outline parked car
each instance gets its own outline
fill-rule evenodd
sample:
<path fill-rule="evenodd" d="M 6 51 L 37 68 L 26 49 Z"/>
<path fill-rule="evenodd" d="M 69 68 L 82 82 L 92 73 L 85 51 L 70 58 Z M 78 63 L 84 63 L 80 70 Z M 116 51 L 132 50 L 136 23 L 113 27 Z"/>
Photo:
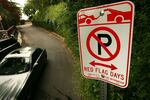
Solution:
<path fill-rule="evenodd" d="M 11 39 L 6 39 L 0 40 L 0 61 L 9 53 L 14 50 L 21 47 L 19 42 L 17 42 L 17 40 L 13 38 L 9 38 Z"/>
<path fill-rule="evenodd" d="M 43 69 L 46 65 L 47 61 L 47 54 L 45 49 L 28 47 L 23 47 L 13 51 L 4 57 L 4 58 L 0 63 L 0 100 L 28 100 L 30 97 L 29 93 L 33 90 L 36 83 L 39 78 L 41 73 Z"/>
<path fill-rule="evenodd" d="M 127 11 L 125 12 L 112 9 L 106 9 L 104 10 L 109 12 L 111 13 L 107 15 L 107 21 L 114 21 L 118 23 L 120 23 L 125 20 L 131 20 L 132 16 L 132 15 L 131 11 Z"/>

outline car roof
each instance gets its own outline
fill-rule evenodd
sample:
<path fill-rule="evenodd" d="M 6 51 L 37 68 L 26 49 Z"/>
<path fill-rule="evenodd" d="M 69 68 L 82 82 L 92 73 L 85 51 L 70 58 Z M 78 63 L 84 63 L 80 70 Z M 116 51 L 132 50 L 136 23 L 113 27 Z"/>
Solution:
<path fill-rule="evenodd" d="M 17 49 L 13 51 L 6 56 L 6 58 L 17 57 L 30 57 L 32 54 L 36 49 L 37 48 L 29 47 L 23 47 L 18 49 Z"/>

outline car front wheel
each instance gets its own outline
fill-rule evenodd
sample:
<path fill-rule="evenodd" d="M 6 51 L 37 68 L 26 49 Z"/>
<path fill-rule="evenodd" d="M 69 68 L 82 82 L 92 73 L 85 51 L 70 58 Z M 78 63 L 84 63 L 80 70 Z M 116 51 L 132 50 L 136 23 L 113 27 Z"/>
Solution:
<path fill-rule="evenodd" d="M 123 16 L 120 15 L 115 18 L 115 19 L 117 23 L 121 23 L 123 20 Z"/>

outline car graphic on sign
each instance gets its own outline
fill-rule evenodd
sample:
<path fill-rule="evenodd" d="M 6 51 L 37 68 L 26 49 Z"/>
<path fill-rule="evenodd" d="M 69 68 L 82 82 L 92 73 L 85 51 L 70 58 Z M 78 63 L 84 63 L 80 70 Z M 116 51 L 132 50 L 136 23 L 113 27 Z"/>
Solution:
<path fill-rule="evenodd" d="M 89 16 L 84 14 L 83 14 L 79 16 L 79 22 L 78 20 L 79 24 L 85 23 L 87 24 L 91 24 L 92 21 L 97 19 L 101 16 L 99 16 L 95 18 L 94 15 Z"/>
<path fill-rule="evenodd" d="M 105 11 L 109 11 L 111 13 L 107 15 L 107 21 L 115 21 L 116 23 L 120 23 L 124 20 L 130 20 L 132 17 L 132 12 L 131 11 L 127 11 L 125 12 L 112 9 L 108 9 L 110 8 L 106 9 L 105 10 Z"/>

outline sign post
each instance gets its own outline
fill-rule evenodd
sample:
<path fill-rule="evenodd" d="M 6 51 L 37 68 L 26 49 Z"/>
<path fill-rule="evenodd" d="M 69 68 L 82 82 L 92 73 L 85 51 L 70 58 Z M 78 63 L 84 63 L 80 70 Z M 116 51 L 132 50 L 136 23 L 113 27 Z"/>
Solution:
<path fill-rule="evenodd" d="M 102 81 L 101 82 L 101 89 L 100 87 L 101 93 L 101 98 L 100 96 L 101 99 L 99 100 L 107 100 L 107 83 L 106 83 Z"/>
<path fill-rule="evenodd" d="M 78 21 L 78 38 L 80 49 L 80 58 L 82 73 L 85 78 L 87 78 L 99 80 L 109 83 L 122 88 L 126 88 L 128 85 L 129 74 L 130 64 L 131 51 L 133 32 L 133 28 L 134 8 L 134 4 L 130 1 L 122 1 L 124 2 L 119 2 L 111 4 L 108 4 L 100 6 L 82 9 L 78 11 L 77 17 Z"/>

